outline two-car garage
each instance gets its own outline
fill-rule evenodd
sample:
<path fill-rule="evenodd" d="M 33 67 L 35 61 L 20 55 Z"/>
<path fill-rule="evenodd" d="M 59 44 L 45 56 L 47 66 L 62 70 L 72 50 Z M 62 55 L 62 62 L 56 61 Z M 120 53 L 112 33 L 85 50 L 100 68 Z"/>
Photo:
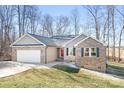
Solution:
<path fill-rule="evenodd" d="M 17 50 L 17 60 L 18 62 L 22 62 L 35 63 L 40 63 L 41 57 L 40 58 L 41 54 L 41 51 L 39 50 Z"/>

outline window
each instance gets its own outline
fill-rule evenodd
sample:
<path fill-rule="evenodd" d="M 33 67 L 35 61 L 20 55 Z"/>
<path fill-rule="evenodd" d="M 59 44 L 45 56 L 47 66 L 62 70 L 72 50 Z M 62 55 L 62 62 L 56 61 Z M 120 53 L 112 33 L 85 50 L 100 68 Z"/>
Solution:
<path fill-rule="evenodd" d="M 85 56 L 89 56 L 89 48 L 85 48 L 84 55 Z"/>
<path fill-rule="evenodd" d="M 91 48 L 91 56 L 96 56 L 96 48 Z"/>
<path fill-rule="evenodd" d="M 73 48 L 73 56 L 75 56 L 75 48 Z"/>
<path fill-rule="evenodd" d="M 99 57 L 99 48 L 84 48 L 84 56 L 87 57 Z M 83 52 L 81 50 L 81 56 Z M 82 49 L 83 49 L 83 48 L 82 47 Z"/>
<path fill-rule="evenodd" d="M 75 48 L 66 48 L 66 53 L 67 57 L 69 55 L 71 55 L 75 56 Z"/>
<path fill-rule="evenodd" d="M 69 48 L 69 55 L 73 55 L 73 48 Z"/>

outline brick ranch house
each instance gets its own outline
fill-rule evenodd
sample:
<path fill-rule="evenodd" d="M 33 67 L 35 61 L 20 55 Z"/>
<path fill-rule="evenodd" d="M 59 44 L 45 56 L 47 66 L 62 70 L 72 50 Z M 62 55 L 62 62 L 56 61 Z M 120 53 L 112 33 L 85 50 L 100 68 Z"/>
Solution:
<path fill-rule="evenodd" d="M 14 43 L 11 44 L 12 50 L 12 61 L 23 62 L 34 63 L 47 64 L 47 63 L 62 59 L 65 61 L 70 62 L 75 62 L 76 65 L 80 67 L 84 67 L 85 68 L 99 71 L 104 72 L 106 71 L 106 61 L 105 46 L 99 41 L 98 40 L 91 37 L 87 36 L 83 34 L 80 35 L 75 37 L 75 36 L 72 35 L 62 36 L 44 37 L 39 35 L 29 34 L 25 34 L 14 42 Z"/>

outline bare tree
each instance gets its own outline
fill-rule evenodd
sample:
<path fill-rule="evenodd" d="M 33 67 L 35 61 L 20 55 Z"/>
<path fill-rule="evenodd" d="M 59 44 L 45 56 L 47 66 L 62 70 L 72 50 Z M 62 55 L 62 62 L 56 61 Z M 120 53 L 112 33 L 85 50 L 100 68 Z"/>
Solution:
<path fill-rule="evenodd" d="M 99 14 L 100 6 L 85 6 L 85 7 L 92 16 L 93 20 L 94 18 L 94 22 L 96 33 L 96 37 L 99 41 L 100 32 L 100 28 L 99 19 L 100 18 Z"/>
<path fill-rule="evenodd" d="M 17 6 L 18 16 L 18 21 L 19 33 L 19 37 L 21 37 L 21 9 L 20 5 Z"/>
<path fill-rule="evenodd" d="M 18 4 L 17 9 L 18 23 L 18 27 L 19 37 L 20 37 L 24 34 L 26 29 L 25 26 L 28 19 L 27 16 L 28 15 L 27 10 L 27 6 L 25 5 L 19 5 Z"/>
<path fill-rule="evenodd" d="M 38 24 L 39 17 L 38 10 L 37 6 L 28 6 L 28 16 L 30 24 L 30 29 L 31 33 L 35 34 Z"/>
<path fill-rule="evenodd" d="M 0 7 L 0 52 L 2 52 L 3 44 L 3 40 L 4 40 L 3 36 L 4 32 L 3 30 L 4 26 L 3 28 L 3 23 L 4 21 L 2 11 Z"/>
<path fill-rule="evenodd" d="M 103 43 L 106 43 L 106 38 L 107 26 L 108 18 L 106 16 L 105 21 L 103 25 L 103 34 L 102 32 L 103 37 L 102 35 L 103 41 L 102 39 Z"/>
<path fill-rule="evenodd" d="M 18 4 L 17 9 L 18 21 L 19 33 L 19 37 L 24 34 L 26 33 L 24 32 L 28 32 L 29 29 L 31 32 L 31 33 L 35 33 L 36 32 L 38 21 L 37 23 L 38 19 L 38 14 L 37 7 L 35 6 L 19 5 Z"/>
<path fill-rule="evenodd" d="M 70 25 L 69 18 L 65 16 L 60 16 L 56 18 L 55 22 L 56 30 L 56 34 L 58 35 L 62 34 L 60 35 L 66 34 L 67 30 L 67 29 L 69 26 Z"/>
<path fill-rule="evenodd" d="M 78 10 L 76 8 L 72 10 L 71 13 L 71 21 L 74 29 L 75 35 L 78 35 L 79 34 L 80 26 L 79 27 L 80 23 L 80 18 Z"/>
<path fill-rule="evenodd" d="M 7 6 L 1 6 L 0 8 L 0 12 L 1 26 L 1 35 L 3 35 L 2 38 L 3 38 L 2 42 L 2 46 L 4 53 L 4 57 L 9 56 L 10 52 L 10 50 L 9 46 L 11 42 L 11 38 L 10 33 L 12 32 L 13 20 L 14 14 L 15 16 L 14 11 L 15 10 L 14 6 L 9 6 L 5 5 Z"/>
<path fill-rule="evenodd" d="M 119 36 L 119 41 L 118 54 L 118 62 L 122 61 L 121 60 L 120 55 L 121 55 L 120 50 L 121 52 L 121 47 L 122 35 L 124 31 L 124 12 L 123 14 L 124 8 L 123 6 L 123 10 L 123 11 L 118 10 L 120 9 L 116 9 L 118 13 L 122 16 L 122 25 L 121 30 Z"/>
<path fill-rule="evenodd" d="M 113 43 L 112 54 L 112 58 L 114 62 L 115 60 L 115 6 L 111 6 L 111 10 L 112 22 L 112 26 L 113 36 L 112 38 L 113 40 L 112 39 Z"/>
<path fill-rule="evenodd" d="M 44 35 L 53 36 L 54 32 L 53 31 L 53 17 L 51 15 L 47 14 L 45 14 L 41 21 L 41 25 L 42 29 L 41 27 L 43 33 L 42 34 Z"/>
<path fill-rule="evenodd" d="M 110 31 L 111 19 L 110 20 L 111 12 L 111 6 L 107 6 L 107 17 L 108 15 L 107 20 L 107 37 L 108 44 L 107 47 L 108 45 L 107 49 L 108 47 L 107 55 L 108 53 L 108 57 L 109 59 L 109 54 L 110 42 Z"/>

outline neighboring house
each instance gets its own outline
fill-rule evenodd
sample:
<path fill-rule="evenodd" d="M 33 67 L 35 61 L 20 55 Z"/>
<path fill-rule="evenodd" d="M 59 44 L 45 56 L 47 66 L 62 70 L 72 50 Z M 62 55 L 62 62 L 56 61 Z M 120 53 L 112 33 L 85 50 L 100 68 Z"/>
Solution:
<path fill-rule="evenodd" d="M 45 64 L 60 59 L 58 60 L 62 59 L 66 61 L 75 62 L 77 66 L 78 66 L 94 70 L 105 72 L 106 68 L 106 63 L 105 46 L 99 41 L 91 37 L 89 37 L 83 34 L 80 35 L 75 37 L 71 35 L 65 36 L 61 36 L 45 37 L 37 35 L 31 34 L 25 34 L 14 42 L 15 43 L 11 44 L 12 50 L 12 60 L 15 61 L 21 62 L 38 63 Z"/>

